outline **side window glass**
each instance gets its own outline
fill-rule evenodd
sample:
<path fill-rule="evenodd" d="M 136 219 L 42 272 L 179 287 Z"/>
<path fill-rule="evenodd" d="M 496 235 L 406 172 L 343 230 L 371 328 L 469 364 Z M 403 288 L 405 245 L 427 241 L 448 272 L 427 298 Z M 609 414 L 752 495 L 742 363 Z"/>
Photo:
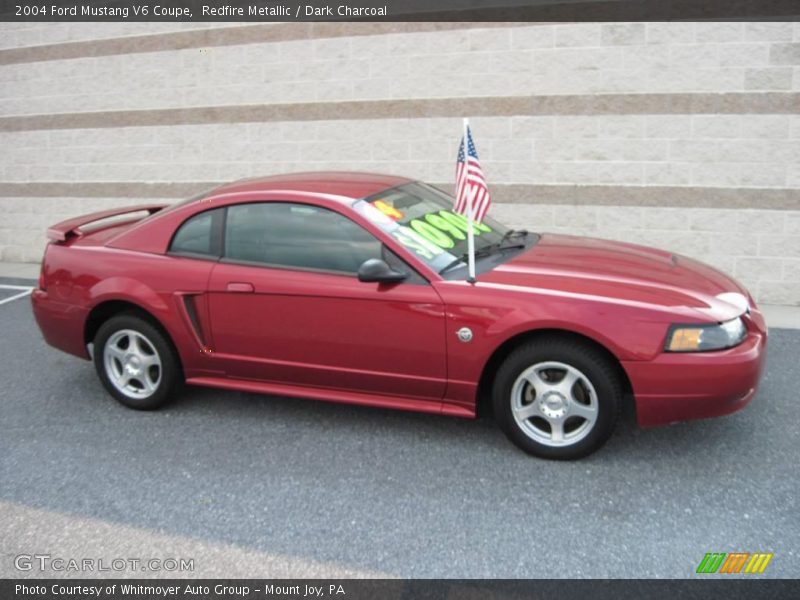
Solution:
<path fill-rule="evenodd" d="M 219 248 L 218 237 L 215 233 L 217 222 L 222 216 L 221 210 L 217 209 L 204 212 L 191 217 L 180 226 L 174 236 L 170 245 L 170 252 L 174 253 L 215 257 L 219 255 Z"/>
<path fill-rule="evenodd" d="M 382 243 L 353 221 L 331 210 L 303 204 L 276 202 L 235 205 L 228 207 L 225 241 L 225 255 L 226 259 L 290 268 L 327 271 L 355 275 L 362 263 L 368 259 L 382 257 Z"/>

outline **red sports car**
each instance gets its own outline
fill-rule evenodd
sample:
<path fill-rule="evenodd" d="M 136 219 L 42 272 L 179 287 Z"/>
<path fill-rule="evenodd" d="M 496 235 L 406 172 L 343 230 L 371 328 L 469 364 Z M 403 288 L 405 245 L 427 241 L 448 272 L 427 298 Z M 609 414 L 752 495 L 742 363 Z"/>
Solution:
<path fill-rule="evenodd" d="M 612 434 L 622 403 L 632 396 L 640 426 L 728 414 L 745 406 L 754 396 L 762 369 L 767 336 L 764 318 L 743 286 L 709 266 L 663 251 L 625 243 L 512 230 L 490 219 L 475 225 L 477 282 L 467 281 L 467 220 L 452 211 L 453 199 L 435 187 L 400 177 L 350 173 L 308 173 L 248 180 L 228 184 L 179 204 L 139 206 L 87 215 L 53 225 L 32 304 L 37 321 L 49 345 L 93 362 L 103 384 L 119 402 L 136 409 L 156 409 L 187 384 L 473 417 L 489 407 L 507 436 L 524 451 L 546 458 L 578 458 L 597 450 Z"/>

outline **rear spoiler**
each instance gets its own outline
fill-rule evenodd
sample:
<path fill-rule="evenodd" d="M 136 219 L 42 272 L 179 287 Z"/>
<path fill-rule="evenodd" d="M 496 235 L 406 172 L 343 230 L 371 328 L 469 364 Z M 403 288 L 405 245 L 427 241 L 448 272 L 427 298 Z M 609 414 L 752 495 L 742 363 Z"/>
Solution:
<path fill-rule="evenodd" d="M 63 221 L 47 229 L 47 238 L 57 242 L 63 242 L 72 237 L 79 237 L 84 234 L 80 230 L 80 228 L 90 223 L 113 217 L 127 214 L 147 211 L 149 216 L 169 205 L 166 204 L 152 204 L 148 205 L 140 205 L 102 211 L 97 212 L 84 215 Z"/>

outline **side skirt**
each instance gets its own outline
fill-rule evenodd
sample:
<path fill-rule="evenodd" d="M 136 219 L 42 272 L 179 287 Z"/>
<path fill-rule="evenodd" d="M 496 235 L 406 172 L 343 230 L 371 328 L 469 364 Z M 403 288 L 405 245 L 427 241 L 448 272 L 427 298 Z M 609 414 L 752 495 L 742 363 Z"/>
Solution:
<path fill-rule="evenodd" d="M 219 377 L 193 377 L 186 380 L 186 384 L 255 393 L 321 400 L 325 401 L 385 408 L 475 418 L 475 413 L 463 407 L 441 402 L 416 400 L 393 396 L 369 394 L 339 390 L 307 387 L 239 379 L 231 379 Z"/>

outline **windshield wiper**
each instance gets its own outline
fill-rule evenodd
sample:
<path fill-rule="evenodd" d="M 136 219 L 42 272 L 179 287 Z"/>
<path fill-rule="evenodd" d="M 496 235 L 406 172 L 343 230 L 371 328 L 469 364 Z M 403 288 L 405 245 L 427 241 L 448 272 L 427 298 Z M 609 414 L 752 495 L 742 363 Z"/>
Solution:
<path fill-rule="evenodd" d="M 464 254 L 450 262 L 446 266 L 439 270 L 438 274 L 442 274 L 447 271 L 461 263 L 468 261 L 468 253 L 464 253 Z"/>
<path fill-rule="evenodd" d="M 526 237 L 530 233 L 524 229 L 521 230 L 509 229 L 494 246 L 498 248 L 502 247 L 502 244 L 513 237 Z"/>
<path fill-rule="evenodd" d="M 525 244 L 520 244 L 502 245 L 507 241 L 513 237 L 525 237 L 530 233 L 526 230 L 517 230 L 511 229 L 504 234 L 498 242 L 486 246 L 475 252 L 475 258 L 482 258 L 490 255 L 497 251 L 501 251 L 513 249 L 520 249 L 525 248 Z M 442 274 L 461 263 L 468 261 L 469 256 L 467 252 L 449 263 L 438 272 Z"/>

